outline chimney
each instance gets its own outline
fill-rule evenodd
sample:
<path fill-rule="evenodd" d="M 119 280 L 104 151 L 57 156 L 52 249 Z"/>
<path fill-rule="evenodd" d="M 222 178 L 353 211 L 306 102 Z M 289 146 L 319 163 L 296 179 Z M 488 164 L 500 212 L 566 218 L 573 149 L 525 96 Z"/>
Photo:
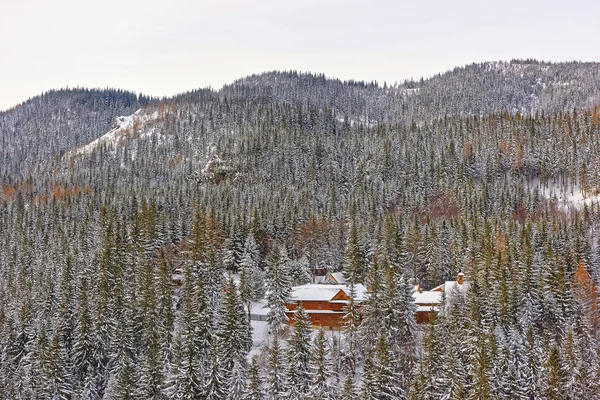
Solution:
<path fill-rule="evenodd" d="M 458 284 L 461 285 L 463 284 L 464 273 L 463 275 L 462 270 L 459 270 L 457 281 Z"/>

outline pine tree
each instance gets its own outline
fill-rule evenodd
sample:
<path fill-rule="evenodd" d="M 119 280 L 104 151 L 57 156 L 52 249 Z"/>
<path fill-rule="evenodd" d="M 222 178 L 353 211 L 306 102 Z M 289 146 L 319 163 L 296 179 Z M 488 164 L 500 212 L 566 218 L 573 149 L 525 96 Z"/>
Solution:
<path fill-rule="evenodd" d="M 122 362 L 123 362 L 118 371 L 117 380 L 114 396 L 111 398 L 127 400 L 132 400 L 136 398 L 135 394 L 137 390 L 135 382 L 135 370 L 129 357 L 125 357 Z"/>
<path fill-rule="evenodd" d="M 364 351 L 370 351 L 377 343 L 379 333 L 383 331 L 385 299 L 385 282 L 383 278 L 382 264 L 377 254 L 374 254 L 367 279 L 367 294 L 366 298 L 362 303 L 361 307 L 364 318 L 360 326 L 360 335 Z"/>
<path fill-rule="evenodd" d="M 311 328 L 310 319 L 300 302 L 294 314 L 294 325 L 293 334 L 288 343 L 289 346 L 287 368 L 286 374 L 289 387 L 288 398 L 295 400 L 303 399 L 309 391 L 311 383 L 311 370 L 310 366 L 311 354 Z"/>
<path fill-rule="evenodd" d="M 218 363 L 222 371 L 223 385 L 228 388 L 227 399 L 241 399 L 244 390 L 246 386 L 246 376 L 247 364 L 246 357 L 252 344 L 251 340 L 250 327 L 242 304 L 238 292 L 237 287 L 231 276 L 227 281 L 225 288 L 225 298 L 223 302 L 221 311 L 222 319 L 217 333 L 218 343 Z"/>
<path fill-rule="evenodd" d="M 244 244 L 243 239 L 236 225 L 235 224 L 232 228 L 229 239 L 227 241 L 225 248 L 225 253 L 223 259 L 223 263 L 228 271 L 236 274 L 239 270 L 242 262 L 242 258 L 244 255 Z"/>
<path fill-rule="evenodd" d="M 48 361 L 46 375 L 50 380 L 50 386 L 48 394 L 50 398 L 58 400 L 65 400 L 70 399 L 74 391 L 72 386 L 69 361 L 66 347 L 61 340 L 60 332 L 56 331 L 54 334 L 48 350 Z"/>
<path fill-rule="evenodd" d="M 358 398 L 358 393 L 356 392 L 354 379 L 352 374 L 347 374 L 345 380 L 344 378 L 344 383 L 340 396 L 340 400 L 354 400 Z"/>
<path fill-rule="evenodd" d="M 249 234 L 245 243 L 243 256 L 241 261 L 240 284 L 240 294 L 242 302 L 246 305 L 248 318 L 250 320 L 253 303 L 263 298 L 265 294 L 265 278 L 264 273 L 260 267 L 260 251 L 252 234 Z"/>
<path fill-rule="evenodd" d="M 413 400 L 421 399 L 428 400 L 443 398 L 444 391 L 451 391 L 442 386 L 448 382 L 444 382 L 441 373 L 442 371 L 440 367 L 443 363 L 443 340 L 440 331 L 439 319 L 436 318 L 430 322 L 425 335 L 423 343 L 423 352 L 416 372 L 414 375 L 410 390 L 410 398 Z"/>
<path fill-rule="evenodd" d="M 84 277 L 82 280 L 80 291 L 78 314 L 74 333 L 73 348 L 74 364 L 76 381 L 79 385 L 83 384 L 86 378 L 86 374 L 93 373 L 93 360 L 94 344 L 92 336 L 93 328 L 88 301 L 88 292 L 87 281 Z"/>
<path fill-rule="evenodd" d="M 356 286 L 351 281 L 349 288 L 348 295 L 350 299 L 344 307 L 343 328 L 344 326 L 343 333 L 345 348 L 342 363 L 347 374 L 353 378 L 356 373 L 357 364 L 360 359 L 360 339 L 359 334 L 360 318 L 360 314 L 358 306 L 356 302 L 357 295 Z"/>
<path fill-rule="evenodd" d="M 389 348 L 383 336 L 381 336 L 378 345 L 376 352 L 377 362 L 377 378 L 376 380 L 377 384 L 375 397 L 379 399 L 401 399 L 405 397 L 397 371 L 397 365 Z"/>
<path fill-rule="evenodd" d="M 416 306 L 413 295 L 413 287 L 403 278 L 398 279 L 394 271 L 388 266 L 386 273 L 386 282 L 385 287 L 386 293 L 383 299 L 383 322 L 384 326 L 383 331 L 386 335 L 386 341 L 389 345 L 391 350 L 398 362 L 400 369 L 399 374 L 400 384 L 403 389 L 407 389 L 412 377 L 412 372 L 416 356 L 416 336 L 417 332 L 416 319 Z"/>
<path fill-rule="evenodd" d="M 209 369 L 203 393 L 203 398 L 210 400 L 222 400 L 226 399 L 227 391 L 225 380 L 223 376 L 223 369 L 219 363 L 217 345 L 212 347 Z"/>
<path fill-rule="evenodd" d="M 344 270 L 344 276 L 349 282 L 356 283 L 362 282 L 365 277 L 365 270 L 364 255 L 358 240 L 358 231 L 356 223 L 354 219 L 352 220 L 347 248 L 347 261 Z"/>
<path fill-rule="evenodd" d="M 267 298 L 269 310 L 267 317 L 271 329 L 274 333 L 278 333 L 287 321 L 287 317 L 285 314 L 286 308 L 284 304 L 288 301 L 288 297 L 291 291 L 291 284 L 287 267 L 285 261 L 286 257 L 283 250 L 275 247 L 272 250 L 268 265 L 267 274 Z"/>
<path fill-rule="evenodd" d="M 166 359 L 170 358 L 169 349 L 172 339 L 173 326 L 174 322 L 173 305 L 173 291 L 171 281 L 171 269 L 167 261 L 164 251 L 161 250 L 160 255 L 156 288 L 157 302 L 157 319 L 160 323 L 158 328 L 161 351 Z"/>
<path fill-rule="evenodd" d="M 272 343 L 270 347 L 267 370 L 267 399 L 272 400 L 283 400 L 287 397 L 286 393 L 287 383 L 285 376 L 286 367 L 284 359 L 277 335 L 274 335 Z"/>
<path fill-rule="evenodd" d="M 185 292 L 182 299 L 183 303 L 179 321 L 180 329 L 175 336 L 174 357 L 172 371 L 172 378 L 166 385 L 173 398 L 189 400 L 198 398 L 204 395 L 206 377 L 209 373 L 212 361 L 210 356 L 213 344 L 212 324 L 208 307 L 208 301 L 201 276 L 195 282 L 190 267 L 185 270 Z"/>
<path fill-rule="evenodd" d="M 552 345 L 549 350 L 547 357 L 544 363 L 544 371 L 545 379 L 543 392 L 543 396 L 548 399 L 556 400 L 565 398 L 564 388 L 565 382 L 565 376 L 563 362 L 560 356 L 559 350 L 556 345 Z"/>
<path fill-rule="evenodd" d="M 324 331 L 321 327 L 314 342 L 312 353 L 312 383 L 310 393 L 312 393 L 310 398 L 314 400 L 332 400 L 338 398 L 337 388 L 333 380 L 333 365 L 329 352 L 329 348 Z"/>
<path fill-rule="evenodd" d="M 267 397 L 264 388 L 264 384 L 257 356 L 253 356 L 251 364 L 248 370 L 248 384 L 245 392 L 243 398 L 245 400 L 263 400 Z"/>

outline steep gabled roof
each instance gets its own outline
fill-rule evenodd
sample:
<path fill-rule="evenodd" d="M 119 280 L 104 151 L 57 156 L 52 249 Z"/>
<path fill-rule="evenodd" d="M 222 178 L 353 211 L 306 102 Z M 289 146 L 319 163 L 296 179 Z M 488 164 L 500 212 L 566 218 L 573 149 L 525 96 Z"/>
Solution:
<path fill-rule="evenodd" d="M 342 272 L 331 272 L 330 275 L 331 280 L 335 282 L 337 284 L 345 284 L 348 282 L 344 277 Z"/>
<path fill-rule="evenodd" d="M 413 296 L 417 305 L 440 305 L 442 297 L 442 293 L 437 291 L 424 291 L 420 292 L 418 291 L 414 291 Z"/>
<path fill-rule="evenodd" d="M 342 285 L 310 284 L 293 287 L 289 298 L 291 302 L 306 301 L 320 301 L 349 300 L 350 292 L 350 286 Z M 355 284 L 355 300 L 360 301 L 364 300 L 366 293 L 366 288 L 361 284 Z"/>

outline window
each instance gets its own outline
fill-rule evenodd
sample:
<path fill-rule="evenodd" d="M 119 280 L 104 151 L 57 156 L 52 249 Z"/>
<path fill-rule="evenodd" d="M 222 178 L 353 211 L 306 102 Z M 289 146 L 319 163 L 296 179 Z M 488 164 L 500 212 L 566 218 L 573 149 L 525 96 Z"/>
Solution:
<path fill-rule="evenodd" d="M 322 303 L 318 303 L 318 308 L 321 309 L 322 309 Z"/>

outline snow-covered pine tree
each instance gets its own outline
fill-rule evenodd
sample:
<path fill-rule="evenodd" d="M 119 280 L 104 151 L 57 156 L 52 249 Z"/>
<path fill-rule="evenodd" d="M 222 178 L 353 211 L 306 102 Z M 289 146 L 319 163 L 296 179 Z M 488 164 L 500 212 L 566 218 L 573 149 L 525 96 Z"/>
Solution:
<path fill-rule="evenodd" d="M 209 369 L 207 377 L 204 383 L 205 383 L 203 394 L 203 398 L 207 400 L 225 400 L 227 395 L 227 388 L 225 380 L 223 376 L 223 370 L 219 364 L 218 353 L 218 349 L 215 344 L 211 349 L 211 355 Z"/>
<path fill-rule="evenodd" d="M 212 322 L 208 304 L 208 300 L 201 275 L 195 281 L 192 271 L 192 267 L 188 266 L 185 270 L 184 289 L 181 312 L 177 324 L 179 328 L 175 335 L 174 357 L 171 370 L 171 376 L 167 383 L 167 391 L 173 399 L 190 400 L 204 396 L 205 382 L 212 366 L 211 351 L 213 344 L 213 333 Z"/>
<path fill-rule="evenodd" d="M 288 358 L 286 374 L 289 387 L 288 398 L 292 400 L 301 400 L 310 392 L 311 382 L 311 368 L 310 364 L 311 358 L 311 335 L 312 331 L 309 317 L 302 304 L 299 304 L 294 315 L 294 325 L 293 332 L 288 342 Z"/>
<path fill-rule="evenodd" d="M 344 277 L 349 281 L 355 283 L 359 283 L 363 281 L 366 275 L 365 270 L 367 269 L 365 263 L 365 256 L 359 242 L 357 223 L 353 217 L 352 219 L 350 231 L 347 247 L 347 260 L 344 267 Z"/>
<path fill-rule="evenodd" d="M 286 308 L 284 304 L 288 299 L 291 289 L 291 283 L 289 275 L 288 267 L 285 261 L 287 257 L 285 250 L 276 246 L 271 250 L 271 255 L 269 259 L 266 277 L 267 279 L 267 298 L 269 310 L 267 315 L 267 319 L 273 333 L 278 334 L 286 323 L 288 318 L 285 314 Z"/>
<path fill-rule="evenodd" d="M 341 390 L 340 396 L 340 400 L 354 400 L 358 398 L 358 394 L 356 390 L 355 383 L 353 375 L 348 373 L 345 378 L 343 386 Z"/>
<path fill-rule="evenodd" d="M 346 374 L 351 376 L 353 382 L 357 369 L 357 365 L 361 358 L 360 352 L 361 348 L 360 343 L 359 328 L 361 321 L 360 311 L 356 302 L 357 294 L 355 283 L 350 282 L 348 295 L 350 299 L 344 307 L 343 325 L 344 329 L 343 331 L 344 345 L 342 352 L 343 356 L 342 363 L 342 368 Z"/>
<path fill-rule="evenodd" d="M 224 254 L 223 259 L 223 263 L 226 269 L 231 272 L 236 273 L 239 271 L 243 256 L 244 256 L 244 242 L 241 233 L 237 224 L 233 224 L 231 230 L 228 240 L 226 242 Z"/>
<path fill-rule="evenodd" d="M 320 328 L 314 342 L 312 349 L 312 383 L 310 393 L 310 399 L 315 400 L 334 400 L 338 398 L 338 391 L 334 379 L 333 363 L 331 357 L 329 346 L 324 330 Z"/>
<path fill-rule="evenodd" d="M 221 319 L 217 333 L 218 343 L 218 362 L 222 372 L 223 383 L 227 393 L 226 399 L 235 400 L 241 399 L 246 386 L 246 377 L 247 363 L 246 358 L 251 346 L 250 326 L 233 277 L 229 277 L 225 286 L 225 295 L 220 313 Z"/>
<path fill-rule="evenodd" d="M 83 278 L 81 281 L 81 285 L 79 299 L 79 304 L 73 342 L 73 350 L 75 377 L 77 387 L 81 387 L 84 383 L 87 373 L 93 373 L 93 366 L 92 355 L 94 351 L 94 344 L 92 336 L 93 325 L 91 318 L 88 300 L 89 295 L 88 290 L 87 279 Z"/>
<path fill-rule="evenodd" d="M 244 251 L 240 266 L 241 270 L 240 275 L 240 294 L 242 302 L 246 305 L 248 320 L 250 317 L 253 303 L 263 298 L 265 294 L 265 275 L 260 266 L 260 250 L 257 245 L 253 235 L 248 234 L 244 247 Z"/>
<path fill-rule="evenodd" d="M 267 378 L 267 389 L 266 391 L 268 400 L 285 400 L 287 397 L 287 388 L 286 373 L 287 367 L 285 363 L 285 359 L 279 341 L 278 336 L 274 334 L 269 350 L 268 361 L 266 374 Z"/>
<path fill-rule="evenodd" d="M 156 323 L 158 319 L 158 313 L 156 289 L 156 277 L 152 265 L 148 262 L 143 266 L 140 292 L 141 294 L 138 312 L 142 315 L 142 323 L 140 335 L 141 341 L 141 363 L 139 381 L 139 385 L 137 389 L 138 396 L 144 398 L 151 400 L 160 400 L 164 399 L 163 390 L 165 387 L 163 357 L 162 345 L 160 336 L 159 327 Z"/>
<path fill-rule="evenodd" d="M 303 255 L 300 259 L 290 261 L 289 264 L 290 277 L 291 281 L 294 286 L 306 284 L 311 282 L 311 275 L 309 261 L 307 256 Z"/>
<path fill-rule="evenodd" d="M 391 303 L 385 318 L 390 318 L 388 322 L 387 338 L 391 351 L 395 356 L 398 367 L 398 375 L 400 385 L 403 390 L 407 390 L 411 382 L 414 369 L 417 351 L 417 334 L 416 315 L 417 307 L 413 295 L 414 287 L 402 276 L 398 281 L 391 269 L 388 275 L 392 275 L 386 283 L 387 297 L 387 302 Z M 390 287 L 395 287 L 395 291 L 390 291 Z"/>
<path fill-rule="evenodd" d="M 266 397 L 266 393 L 264 387 L 264 380 L 261 373 L 261 370 L 257 356 L 254 356 L 248 369 L 248 382 L 246 390 L 244 393 L 243 400 L 264 400 Z"/>
<path fill-rule="evenodd" d="M 381 264 L 377 252 L 373 257 L 368 273 L 366 285 L 367 287 L 367 295 L 361 306 L 363 318 L 360 328 L 360 334 L 363 350 L 368 352 L 376 345 L 379 335 L 383 331 L 385 300 L 385 282 Z"/>
<path fill-rule="evenodd" d="M 402 387 L 402 383 L 397 372 L 397 362 L 383 334 L 380 334 L 377 346 L 375 350 L 375 359 L 374 368 L 375 384 L 373 394 L 373 398 L 378 400 L 399 399 L 406 399 L 406 394 Z"/>

